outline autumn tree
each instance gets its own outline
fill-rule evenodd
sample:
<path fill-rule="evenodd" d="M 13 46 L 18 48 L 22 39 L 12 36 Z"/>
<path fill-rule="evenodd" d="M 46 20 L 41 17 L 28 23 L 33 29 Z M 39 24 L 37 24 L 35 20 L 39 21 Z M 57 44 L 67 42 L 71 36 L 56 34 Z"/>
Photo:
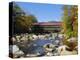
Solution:
<path fill-rule="evenodd" d="M 77 8 L 78 10 L 77 6 L 66 6 L 66 4 L 63 8 L 64 12 L 63 13 L 62 22 L 63 20 L 62 29 L 63 27 L 63 32 L 67 37 L 68 38 L 73 37 L 77 37 L 78 27 L 78 19 L 77 14 L 78 16 L 77 12 Z"/>
<path fill-rule="evenodd" d="M 65 6 L 64 5 L 63 12 L 64 10 L 63 14 L 63 18 L 62 22 L 63 20 L 62 29 L 63 27 L 62 31 L 65 35 L 65 37 L 63 41 L 63 44 L 67 45 L 67 46 L 71 48 L 68 50 L 72 50 L 71 51 L 75 49 L 75 48 L 78 44 L 77 41 L 78 43 L 77 39 L 78 35 L 78 7 L 75 5 L 67 6 L 69 5 Z M 75 40 L 75 42 L 71 42 L 68 40 L 72 39 L 73 37 Z"/>
<path fill-rule="evenodd" d="M 37 20 L 35 16 L 33 15 L 28 14 L 23 11 L 14 1 L 13 4 L 13 16 L 12 14 L 13 18 L 13 23 L 14 27 L 13 25 L 14 33 L 18 33 L 29 32 L 30 29 L 31 31 L 32 24 L 35 22 L 37 22 Z"/>
<path fill-rule="evenodd" d="M 74 5 L 76 6 L 71 6 L 70 10 L 71 8 L 71 17 L 73 29 L 73 36 L 76 37 L 78 36 L 78 6 Z"/>

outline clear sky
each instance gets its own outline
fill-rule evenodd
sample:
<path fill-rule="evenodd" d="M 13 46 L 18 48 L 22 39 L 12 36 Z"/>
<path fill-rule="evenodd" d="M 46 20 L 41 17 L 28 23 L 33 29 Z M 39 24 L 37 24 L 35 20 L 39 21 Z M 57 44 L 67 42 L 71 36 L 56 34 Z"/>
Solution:
<path fill-rule="evenodd" d="M 22 2 L 17 2 L 17 4 L 21 7 L 22 11 L 23 9 L 26 14 L 29 13 L 35 16 L 39 22 L 43 22 L 52 21 L 60 21 L 62 16 L 63 10 L 62 9 L 63 5 L 55 4 L 46 4 L 40 3 L 36 3 Z"/>

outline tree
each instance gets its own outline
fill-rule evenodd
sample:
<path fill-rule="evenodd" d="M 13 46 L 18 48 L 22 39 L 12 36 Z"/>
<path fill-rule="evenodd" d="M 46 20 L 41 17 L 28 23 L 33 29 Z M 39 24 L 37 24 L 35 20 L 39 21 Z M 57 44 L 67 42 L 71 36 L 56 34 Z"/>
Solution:
<path fill-rule="evenodd" d="M 73 36 L 77 37 L 78 35 L 78 6 L 74 5 L 76 6 L 71 6 L 70 10 L 71 8 L 71 17 L 73 29 Z"/>
<path fill-rule="evenodd" d="M 64 9 L 63 17 L 63 21 L 62 19 L 63 23 L 62 25 L 63 31 L 63 32 L 66 36 L 64 40 L 63 39 L 63 43 L 69 47 L 70 47 L 71 52 L 73 50 L 74 50 L 77 45 L 77 41 L 78 33 L 78 7 L 75 5 L 71 5 L 73 6 L 64 6 L 64 7 L 63 11 Z M 71 42 L 67 40 L 72 40 L 70 39 L 75 39 L 75 42 Z"/>
<path fill-rule="evenodd" d="M 33 23 L 34 23 L 38 22 L 35 16 L 33 15 L 29 15 L 29 19 L 30 17 Z"/>
<path fill-rule="evenodd" d="M 63 28 L 63 32 L 67 37 L 68 38 L 73 37 L 77 37 L 78 27 L 78 23 L 77 14 L 78 16 L 77 11 L 77 7 L 75 6 L 64 6 L 63 9 L 64 10 L 63 15 L 63 20 L 62 18 L 63 22 L 62 27 Z"/>
<path fill-rule="evenodd" d="M 37 22 L 37 20 L 35 16 L 33 15 L 27 15 L 14 1 L 13 4 L 13 16 L 12 14 L 13 18 L 13 26 L 14 24 L 13 29 L 14 29 L 14 33 L 20 33 L 29 32 L 29 31 L 31 28 L 33 23 L 36 22 Z"/>

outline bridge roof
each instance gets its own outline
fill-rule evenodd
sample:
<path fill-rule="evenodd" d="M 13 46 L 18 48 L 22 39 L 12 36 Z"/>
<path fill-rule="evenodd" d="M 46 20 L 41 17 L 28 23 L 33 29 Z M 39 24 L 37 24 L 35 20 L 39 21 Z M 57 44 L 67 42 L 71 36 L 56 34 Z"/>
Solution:
<path fill-rule="evenodd" d="M 36 25 L 47 26 L 61 26 L 62 22 L 37 22 L 39 23 L 35 23 L 32 25 Z"/>

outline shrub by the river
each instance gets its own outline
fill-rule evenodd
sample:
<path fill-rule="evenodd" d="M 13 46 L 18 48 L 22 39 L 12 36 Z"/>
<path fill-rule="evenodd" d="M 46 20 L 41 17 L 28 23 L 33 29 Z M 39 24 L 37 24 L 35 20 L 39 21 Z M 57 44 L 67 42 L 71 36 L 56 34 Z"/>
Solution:
<path fill-rule="evenodd" d="M 63 44 L 68 46 L 70 49 L 68 50 L 73 51 L 78 44 L 77 40 L 73 41 L 67 41 L 70 39 L 65 39 L 63 42 Z"/>

